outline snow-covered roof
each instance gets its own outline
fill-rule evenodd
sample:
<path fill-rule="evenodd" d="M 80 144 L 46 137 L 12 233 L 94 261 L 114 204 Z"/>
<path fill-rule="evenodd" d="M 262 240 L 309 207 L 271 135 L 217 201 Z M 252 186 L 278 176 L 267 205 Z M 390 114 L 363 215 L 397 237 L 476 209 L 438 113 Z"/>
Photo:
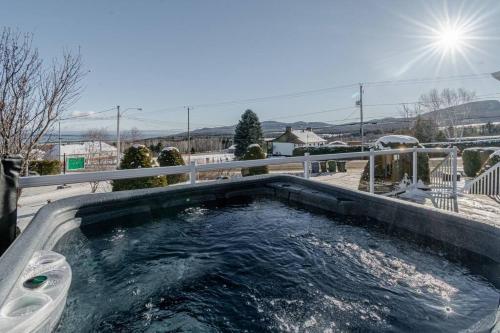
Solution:
<path fill-rule="evenodd" d="M 55 157 L 65 155 L 83 155 L 91 153 L 102 152 L 108 152 L 113 153 L 117 151 L 116 147 L 115 147 L 104 142 L 96 141 L 90 141 L 86 142 L 73 144 L 62 144 L 59 152 L 59 145 L 55 145 L 47 152 L 47 156 L 51 157 Z"/>
<path fill-rule="evenodd" d="M 167 147 L 166 147 L 161 150 L 163 151 L 175 151 L 179 152 L 178 148 L 171 146 Z"/>
<path fill-rule="evenodd" d="M 307 144 L 326 142 L 326 140 L 322 138 L 315 133 L 310 130 L 291 130 L 292 134 L 296 136 L 302 143 Z"/>
<path fill-rule="evenodd" d="M 378 149 L 384 149 L 388 148 L 392 145 L 396 144 L 407 145 L 415 145 L 419 144 L 419 141 L 415 138 L 410 136 L 402 135 L 388 135 L 380 138 L 375 142 L 375 147 Z"/>
<path fill-rule="evenodd" d="M 347 146 L 348 144 L 342 141 L 331 141 L 333 142 L 329 142 L 328 145 L 329 146 Z"/>
<path fill-rule="evenodd" d="M 143 148 L 146 146 L 142 144 L 136 144 L 138 143 L 132 145 L 132 147 L 136 149 Z"/>
<path fill-rule="evenodd" d="M 248 150 L 248 148 L 259 147 L 260 149 L 260 145 L 255 143 L 256 144 L 252 144 L 247 147 Z"/>

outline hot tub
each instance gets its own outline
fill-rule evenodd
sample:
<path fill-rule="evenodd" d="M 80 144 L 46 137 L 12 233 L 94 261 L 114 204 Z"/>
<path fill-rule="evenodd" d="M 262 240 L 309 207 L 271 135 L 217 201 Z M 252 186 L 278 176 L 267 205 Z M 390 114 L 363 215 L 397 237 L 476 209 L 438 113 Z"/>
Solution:
<path fill-rule="evenodd" d="M 173 331 L 317 331 L 325 332 L 357 330 L 388 331 L 490 331 L 496 323 L 499 293 L 500 233 L 498 227 L 466 219 L 458 215 L 399 201 L 289 176 L 263 176 L 243 180 L 167 188 L 81 196 L 63 200 L 45 206 L 0 260 L 0 327 L 19 332 L 56 331 L 60 332 Z M 35 279 L 45 275 L 45 282 Z"/>

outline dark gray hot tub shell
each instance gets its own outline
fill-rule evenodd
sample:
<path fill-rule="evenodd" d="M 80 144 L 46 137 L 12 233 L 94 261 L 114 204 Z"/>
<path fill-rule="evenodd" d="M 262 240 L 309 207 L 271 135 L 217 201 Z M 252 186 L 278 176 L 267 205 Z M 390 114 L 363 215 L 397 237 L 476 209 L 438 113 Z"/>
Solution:
<path fill-rule="evenodd" d="M 81 225 L 103 222 L 116 218 L 135 215 L 153 216 L 162 210 L 171 207 L 221 201 L 238 197 L 269 196 L 334 213 L 358 216 L 365 216 L 389 227 L 394 227 L 428 239 L 441 242 L 485 258 L 491 262 L 488 266 L 498 276 L 500 261 L 500 228 L 494 225 L 471 220 L 459 215 L 407 202 L 321 183 L 292 176 L 278 175 L 268 175 L 248 178 L 241 180 L 130 191 L 85 195 L 65 199 L 43 206 L 22 234 L 15 241 L 0 259 L 0 306 L 3 305 L 10 291 L 35 251 L 42 250 L 50 250 L 66 232 Z"/>

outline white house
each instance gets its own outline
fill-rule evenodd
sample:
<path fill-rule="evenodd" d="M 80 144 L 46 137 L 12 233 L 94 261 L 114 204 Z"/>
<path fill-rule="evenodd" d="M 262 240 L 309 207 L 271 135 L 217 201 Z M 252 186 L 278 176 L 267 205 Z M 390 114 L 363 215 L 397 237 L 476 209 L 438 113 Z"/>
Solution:
<path fill-rule="evenodd" d="M 66 157 L 66 159 L 82 157 L 85 159 L 85 169 L 91 170 L 98 169 L 106 169 L 106 165 L 111 167 L 116 165 L 117 153 L 117 148 L 111 145 L 101 141 L 88 141 L 86 142 L 62 144 L 60 147 L 58 143 L 54 145 L 46 152 L 45 159 L 51 160 L 55 160 L 59 159 L 62 163 Z"/>
<path fill-rule="evenodd" d="M 287 127 L 284 133 L 272 141 L 272 154 L 275 155 L 288 156 L 292 156 L 294 149 L 300 147 L 317 147 L 325 145 L 328 142 L 313 132 L 311 128 L 300 130 L 294 130 L 290 127 Z"/>

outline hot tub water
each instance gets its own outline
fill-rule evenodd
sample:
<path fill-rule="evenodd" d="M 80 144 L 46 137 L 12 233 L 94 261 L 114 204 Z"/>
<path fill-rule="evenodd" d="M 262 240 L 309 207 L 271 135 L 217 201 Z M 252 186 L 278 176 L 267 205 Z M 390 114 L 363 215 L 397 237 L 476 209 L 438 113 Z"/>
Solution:
<path fill-rule="evenodd" d="M 443 254 L 375 230 L 353 225 L 343 218 L 333 218 L 291 207 L 276 201 L 260 199 L 251 203 L 215 208 L 195 207 L 132 227 L 117 225 L 105 230 L 98 228 L 76 229 L 62 238 L 55 250 L 65 255 L 73 270 L 73 281 L 58 332 L 150 332 L 175 330 L 182 331 L 278 331 L 293 332 L 312 331 L 331 332 L 339 330 L 406 331 L 455 331 L 467 328 L 494 311 L 498 304 L 498 291 L 482 277 L 471 274 L 467 268 L 447 260 Z"/>

